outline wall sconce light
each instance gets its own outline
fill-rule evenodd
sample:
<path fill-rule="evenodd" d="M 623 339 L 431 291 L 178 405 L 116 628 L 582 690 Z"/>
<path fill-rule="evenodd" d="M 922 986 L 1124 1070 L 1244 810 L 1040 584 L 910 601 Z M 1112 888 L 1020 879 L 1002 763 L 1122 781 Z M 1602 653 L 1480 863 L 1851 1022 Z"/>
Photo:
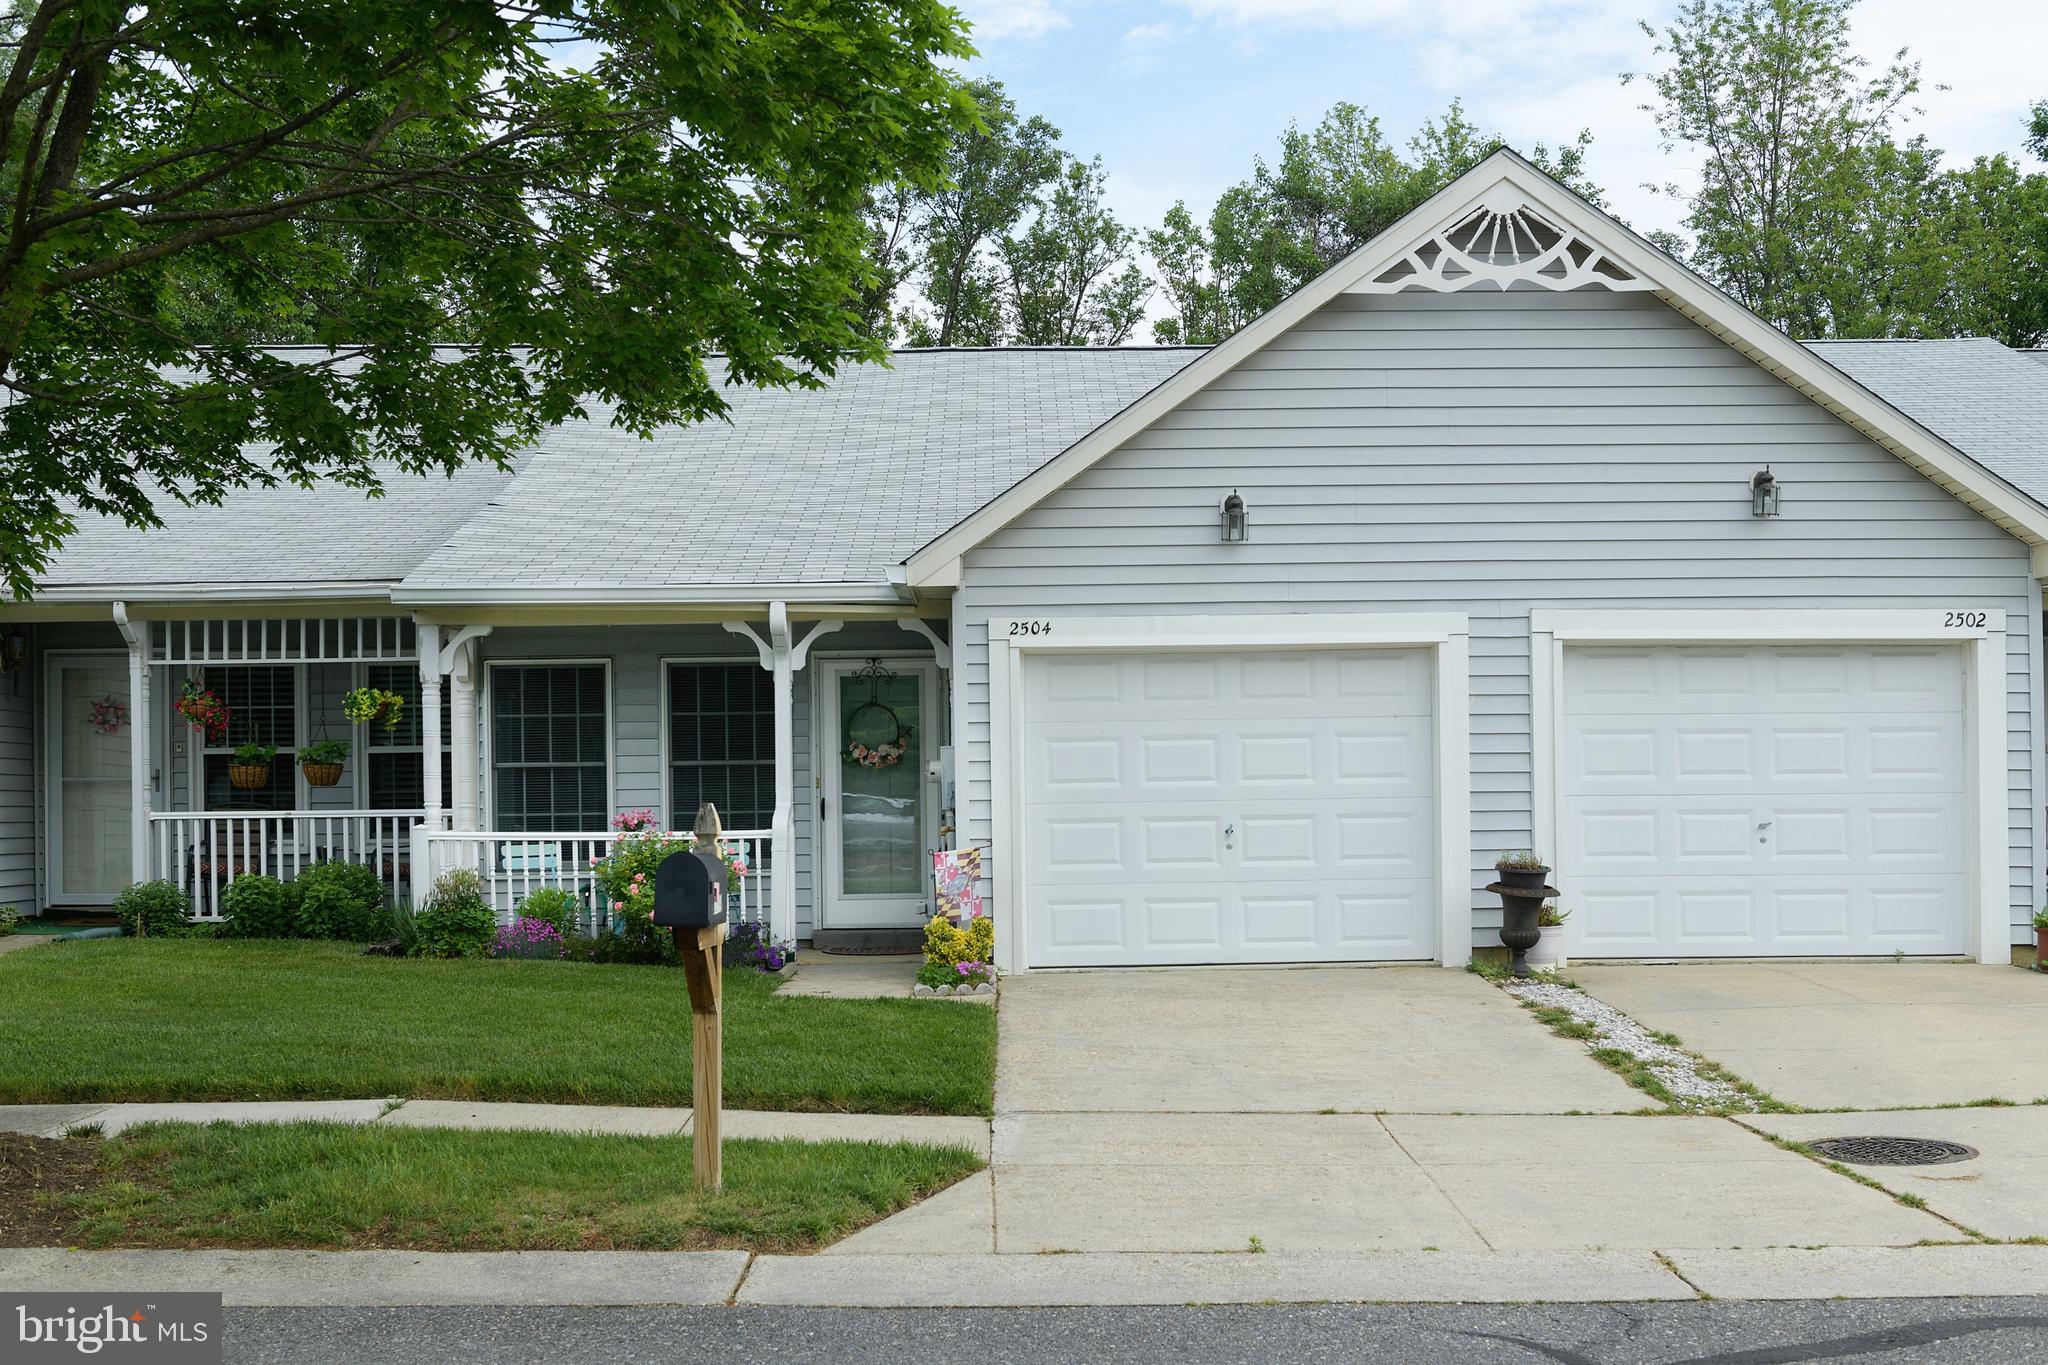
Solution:
<path fill-rule="evenodd" d="M 1767 466 L 1753 475 L 1750 482 L 1753 516 L 1761 518 L 1776 517 L 1780 514 L 1780 486 L 1771 469 Z"/>
<path fill-rule="evenodd" d="M 10 625 L 0 635 L 0 672 L 12 677 L 12 691 L 19 695 L 19 677 L 29 663 L 29 641 L 26 629 L 19 625 Z"/>
<path fill-rule="evenodd" d="M 1226 543 L 1242 543 L 1248 541 L 1249 519 L 1246 504 L 1237 491 L 1233 490 L 1222 502 L 1220 512 L 1222 541 Z"/>

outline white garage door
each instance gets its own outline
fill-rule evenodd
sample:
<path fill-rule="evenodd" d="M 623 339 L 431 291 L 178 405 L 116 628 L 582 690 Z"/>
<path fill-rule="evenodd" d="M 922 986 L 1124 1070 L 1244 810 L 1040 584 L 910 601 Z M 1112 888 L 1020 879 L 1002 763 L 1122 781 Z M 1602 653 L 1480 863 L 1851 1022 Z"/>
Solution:
<path fill-rule="evenodd" d="M 1028 961 L 1035 966 L 1119 965 L 1425 959 L 1434 956 L 1435 821 L 1431 661 L 1425 650 L 1043 655 L 1024 667 L 1022 735 Z"/>
<path fill-rule="evenodd" d="M 1565 654 L 1561 890 L 1577 916 L 1578 952 L 1588 956 L 1653 957 L 1960 953 L 1967 947 L 1964 684 L 1961 650 L 1939 646 L 1568 648 Z"/>

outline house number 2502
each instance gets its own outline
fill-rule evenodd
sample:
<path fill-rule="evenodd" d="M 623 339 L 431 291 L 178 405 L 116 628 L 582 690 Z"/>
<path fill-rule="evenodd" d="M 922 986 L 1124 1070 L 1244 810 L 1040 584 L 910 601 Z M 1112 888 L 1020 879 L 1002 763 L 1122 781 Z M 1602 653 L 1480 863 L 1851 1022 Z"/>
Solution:
<path fill-rule="evenodd" d="M 1950 611 L 1945 613 L 1944 624 L 1945 628 L 1984 628 L 1988 622 L 1986 612 Z"/>
<path fill-rule="evenodd" d="M 1052 627 L 1050 621 L 1040 620 L 1014 620 L 1009 623 L 1008 634 L 1012 638 L 1028 636 L 1041 636 L 1050 634 Z"/>

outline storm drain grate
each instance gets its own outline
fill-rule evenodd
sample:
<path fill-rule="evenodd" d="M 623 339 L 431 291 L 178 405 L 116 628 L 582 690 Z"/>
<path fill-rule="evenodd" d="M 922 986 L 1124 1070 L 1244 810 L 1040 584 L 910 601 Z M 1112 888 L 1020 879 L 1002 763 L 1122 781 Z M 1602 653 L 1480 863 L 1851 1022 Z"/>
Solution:
<path fill-rule="evenodd" d="M 1975 1158 L 1980 1153 L 1969 1145 L 1943 1140 L 1881 1136 L 1852 1136 L 1823 1139 L 1809 1144 L 1814 1151 L 1827 1158 L 1851 1164 L 1882 1166 L 1912 1166 L 1951 1163 Z"/>

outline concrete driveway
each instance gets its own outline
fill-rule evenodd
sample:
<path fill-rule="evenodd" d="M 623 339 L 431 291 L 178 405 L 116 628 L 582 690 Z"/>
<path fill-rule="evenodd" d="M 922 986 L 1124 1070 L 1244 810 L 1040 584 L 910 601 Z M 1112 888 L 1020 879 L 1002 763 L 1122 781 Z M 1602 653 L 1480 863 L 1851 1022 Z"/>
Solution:
<path fill-rule="evenodd" d="M 1650 1028 L 1675 1034 L 1687 1045 L 1790 1104 L 1811 1108 L 1879 1109 L 2003 1100 L 2027 1103 L 2048 1094 L 2048 1073 L 2042 1069 L 2038 1046 L 2048 1027 L 2048 976 L 2008 967 L 1947 963 L 1866 961 L 1573 966 L 1569 974 L 1582 988 Z"/>
<path fill-rule="evenodd" d="M 1438 968 L 1039 973 L 1006 983 L 1000 1008 L 1000 1062 L 990 1170 L 837 1245 L 826 1253 L 1248 1252 L 1333 1255 L 1390 1251 L 1573 1251 L 1791 1245 L 1893 1246 L 1954 1236 L 1953 1228 L 1720 1119 L 1628 1116 L 1644 1098 L 1481 979 Z"/>

